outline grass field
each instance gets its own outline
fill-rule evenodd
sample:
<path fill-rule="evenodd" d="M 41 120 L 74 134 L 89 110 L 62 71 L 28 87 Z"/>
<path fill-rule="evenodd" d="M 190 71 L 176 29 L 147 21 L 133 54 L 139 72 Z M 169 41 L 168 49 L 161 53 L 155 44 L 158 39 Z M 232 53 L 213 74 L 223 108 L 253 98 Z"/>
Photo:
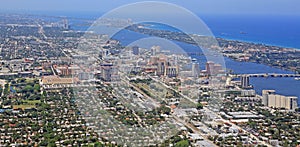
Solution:
<path fill-rule="evenodd" d="M 23 100 L 22 102 L 25 104 L 17 105 L 13 105 L 13 109 L 24 109 L 22 110 L 26 109 L 35 108 L 37 107 L 35 105 L 39 103 L 41 103 L 41 101 L 39 100 Z"/>
<path fill-rule="evenodd" d="M 23 109 L 21 110 L 27 109 L 36 108 L 36 106 L 35 105 L 23 104 L 21 105 L 13 105 L 13 109 Z"/>
<path fill-rule="evenodd" d="M 22 102 L 27 104 L 34 105 L 42 102 L 39 100 L 23 100 Z"/>

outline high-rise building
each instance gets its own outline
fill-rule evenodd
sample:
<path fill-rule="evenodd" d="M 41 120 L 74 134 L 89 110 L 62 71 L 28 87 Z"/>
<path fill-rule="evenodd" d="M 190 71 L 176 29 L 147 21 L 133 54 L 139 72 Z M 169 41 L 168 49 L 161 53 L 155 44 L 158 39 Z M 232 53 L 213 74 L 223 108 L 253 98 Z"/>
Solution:
<path fill-rule="evenodd" d="M 211 75 L 212 69 L 213 65 L 214 67 L 214 62 L 208 61 L 206 64 L 206 71 L 208 75 Z"/>
<path fill-rule="evenodd" d="M 287 96 L 286 105 L 286 109 L 292 110 L 296 110 L 294 109 L 298 108 L 297 101 L 298 101 L 298 97 L 293 96 L 289 96 L 288 98 Z"/>
<path fill-rule="evenodd" d="M 68 20 L 67 19 L 63 19 L 63 29 L 68 30 L 69 28 Z"/>
<path fill-rule="evenodd" d="M 222 70 L 222 66 L 219 64 L 217 64 L 211 61 L 208 61 L 206 64 L 206 74 L 209 75 L 217 75 L 225 72 Z"/>
<path fill-rule="evenodd" d="M 151 56 L 149 62 L 150 65 L 156 65 L 158 61 L 159 58 L 156 56 Z"/>
<path fill-rule="evenodd" d="M 177 77 L 178 73 L 178 67 L 176 66 L 170 66 L 166 68 L 166 72 L 167 76 L 171 78 L 172 77 Z"/>
<path fill-rule="evenodd" d="M 246 75 L 242 75 L 244 76 L 241 76 L 241 88 L 245 89 L 249 89 L 253 87 L 250 85 L 250 77 Z"/>
<path fill-rule="evenodd" d="M 157 75 L 160 76 L 166 76 L 166 70 L 168 66 L 168 60 L 166 56 L 164 55 L 159 55 L 157 63 Z"/>
<path fill-rule="evenodd" d="M 154 68 L 156 65 L 156 69 L 155 69 L 157 77 L 158 76 L 166 76 L 170 78 L 179 76 L 178 75 L 178 65 L 174 64 L 174 62 L 172 62 L 172 58 L 170 61 L 170 58 L 165 55 L 161 54 L 157 56 L 152 56 L 149 63 L 151 64 L 149 65 L 154 65 Z"/>
<path fill-rule="evenodd" d="M 192 76 L 195 78 L 199 77 L 199 73 L 200 71 L 199 67 L 199 63 L 196 61 L 195 60 L 192 64 Z"/>
<path fill-rule="evenodd" d="M 284 108 L 288 110 L 292 110 L 294 111 L 297 107 L 297 99 L 299 98 L 292 96 L 287 96 L 275 94 L 275 91 L 273 90 L 263 90 L 263 101 L 262 99 L 263 104 L 269 107 L 274 108 Z"/>
<path fill-rule="evenodd" d="M 139 47 L 137 46 L 133 46 L 132 49 L 132 53 L 135 55 L 139 55 Z"/>
<path fill-rule="evenodd" d="M 109 63 L 105 63 L 107 64 L 102 64 L 101 67 L 101 76 L 102 80 L 106 81 L 108 82 L 112 80 L 113 68 L 113 64 Z"/>
<path fill-rule="evenodd" d="M 160 54 L 160 46 L 152 46 L 151 49 L 151 54 L 154 56 L 158 54 L 159 52 Z"/>
<path fill-rule="evenodd" d="M 167 68 L 166 61 L 164 60 L 160 60 L 158 61 L 157 70 L 157 74 L 158 76 L 165 75 L 166 71 L 166 66 Z"/>
<path fill-rule="evenodd" d="M 273 94 L 275 94 L 275 90 L 263 90 L 262 93 L 262 104 L 266 106 L 268 106 L 268 95 Z"/>

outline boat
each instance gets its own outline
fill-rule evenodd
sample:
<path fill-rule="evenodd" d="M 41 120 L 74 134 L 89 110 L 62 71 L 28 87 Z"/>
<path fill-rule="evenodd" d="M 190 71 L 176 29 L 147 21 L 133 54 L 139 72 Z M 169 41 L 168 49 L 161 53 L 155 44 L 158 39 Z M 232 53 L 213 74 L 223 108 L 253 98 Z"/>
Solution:
<path fill-rule="evenodd" d="M 297 78 L 293 78 L 296 80 L 300 80 L 300 77 L 295 77 Z"/>

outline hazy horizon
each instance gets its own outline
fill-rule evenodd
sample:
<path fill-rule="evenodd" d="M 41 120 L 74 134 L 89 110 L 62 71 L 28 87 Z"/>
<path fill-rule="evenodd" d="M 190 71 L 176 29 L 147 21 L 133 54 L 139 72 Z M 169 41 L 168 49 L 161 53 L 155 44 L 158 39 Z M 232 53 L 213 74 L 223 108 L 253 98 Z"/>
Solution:
<path fill-rule="evenodd" d="M 267 15 L 300 15 L 300 11 L 297 7 L 300 5 L 300 1 L 296 0 L 289 0 L 285 1 L 277 0 L 242 0 L 244 1 L 236 0 L 232 0 L 220 1 L 216 0 L 206 1 L 190 0 L 192 1 L 185 2 L 177 0 L 164 0 L 156 2 L 164 2 L 173 4 L 178 5 L 189 10 L 194 13 L 199 14 L 237 14 L 244 15 L 248 14 Z M 1 2 L 0 11 L 7 11 L 30 12 L 39 11 L 68 12 L 99 12 L 104 13 L 109 11 L 115 8 L 133 3 L 142 2 L 137 0 L 115 1 L 111 1 L 103 0 L 105 1 L 90 0 L 86 1 L 74 0 L 64 0 L 66 1 L 55 0 L 49 1 L 31 0 L 22 1 L 18 0 L 5 0 Z"/>

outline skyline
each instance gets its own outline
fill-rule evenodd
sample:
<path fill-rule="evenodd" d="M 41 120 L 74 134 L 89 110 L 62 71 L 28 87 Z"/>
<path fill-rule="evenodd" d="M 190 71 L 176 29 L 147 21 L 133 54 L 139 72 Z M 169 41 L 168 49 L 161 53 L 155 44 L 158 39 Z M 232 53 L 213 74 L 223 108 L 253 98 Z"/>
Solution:
<path fill-rule="evenodd" d="M 130 146 L 167 146 L 178 147 L 201 146 L 300 146 L 300 140 L 300 97 L 300 52 L 300 12 L 296 7 L 300 3 L 292 0 L 288 3 L 278 0 L 243 0 L 225 0 L 221 2 L 204 0 L 193 0 L 185 2 L 177 0 L 151 1 L 123 0 L 102 1 L 90 0 L 83 2 L 76 0 L 49 1 L 27 0 L 2 0 L 0 11 L 0 146 Z"/>
<path fill-rule="evenodd" d="M 283 1 L 281 0 L 267 0 L 263 1 L 257 0 L 246 0 L 242 1 L 238 0 L 233 0 L 219 1 L 215 0 L 209 1 L 201 0 L 203 1 L 192 0 L 188 2 L 185 2 L 177 0 L 163 0 L 158 2 L 165 2 L 175 4 L 183 7 L 197 14 L 239 14 L 243 15 L 247 14 L 268 15 L 300 15 L 300 10 L 296 7 L 300 5 L 300 1 L 294 0 Z M 16 0 L 5 0 L 1 2 L 0 11 L 16 12 L 23 12 L 44 11 L 70 12 L 102 12 L 106 12 L 118 7 L 129 4 L 137 2 L 142 2 L 137 0 L 115 1 L 117 0 L 112 1 L 104 0 L 106 1 L 89 0 L 84 2 L 79 0 L 68 0 L 64 1 L 54 0 L 50 1 L 28 0 L 24 1 Z"/>

